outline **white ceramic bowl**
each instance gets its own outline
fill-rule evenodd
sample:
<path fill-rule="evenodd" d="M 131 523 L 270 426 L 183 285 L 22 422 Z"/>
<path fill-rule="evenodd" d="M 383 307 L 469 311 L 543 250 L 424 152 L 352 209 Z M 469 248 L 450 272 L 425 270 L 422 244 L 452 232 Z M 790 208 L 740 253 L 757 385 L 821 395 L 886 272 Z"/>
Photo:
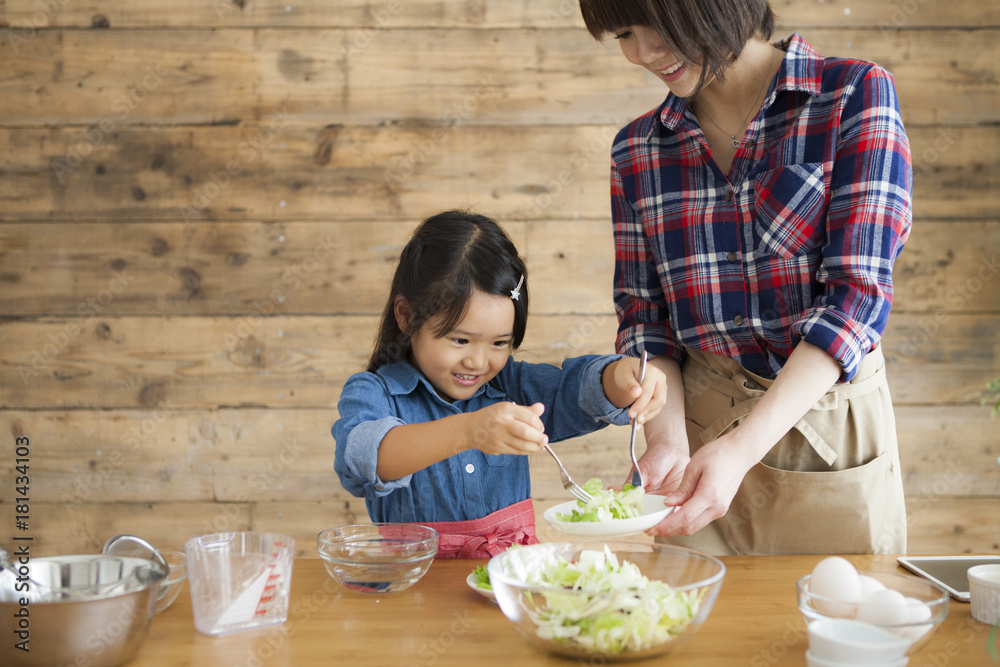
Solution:
<path fill-rule="evenodd" d="M 808 627 L 809 649 L 818 658 L 856 664 L 863 662 L 879 663 L 904 657 L 911 645 L 910 641 L 873 624 L 851 619 L 838 619 L 832 618 L 813 621 Z"/>
<path fill-rule="evenodd" d="M 818 656 L 811 650 L 806 652 L 807 667 L 904 667 L 909 663 L 909 658 L 905 656 L 888 661 L 874 662 L 840 661 Z"/>
<path fill-rule="evenodd" d="M 1000 622 L 1000 564 L 986 564 L 972 567 L 968 571 L 968 576 L 970 587 L 970 599 L 972 616 L 977 620 L 988 625 L 995 625 Z"/>
<path fill-rule="evenodd" d="M 921 605 L 923 616 L 904 622 L 888 621 L 880 624 L 883 628 L 912 642 L 907 654 L 912 655 L 921 649 L 934 635 L 949 612 L 949 594 L 938 585 L 925 579 L 902 574 L 870 571 L 862 571 L 858 573 L 877 580 L 887 588 L 897 592 Z M 838 618 L 853 618 L 857 610 L 856 605 L 847 604 L 848 613 L 841 616 L 831 615 L 824 610 L 845 606 L 845 602 L 812 593 L 809 589 L 810 575 L 804 575 L 796 584 L 799 609 L 808 624 L 823 619 Z M 892 618 L 898 609 L 896 605 L 867 604 L 865 610 L 867 618 Z"/>

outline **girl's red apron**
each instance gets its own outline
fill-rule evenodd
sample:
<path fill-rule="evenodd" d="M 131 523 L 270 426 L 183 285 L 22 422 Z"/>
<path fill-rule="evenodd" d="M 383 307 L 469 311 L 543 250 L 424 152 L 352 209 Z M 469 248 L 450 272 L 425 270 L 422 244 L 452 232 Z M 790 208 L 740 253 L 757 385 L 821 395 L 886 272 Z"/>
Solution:
<path fill-rule="evenodd" d="M 524 545 L 538 543 L 535 531 L 534 512 L 531 498 L 529 498 L 479 519 L 464 521 L 421 523 L 438 531 L 439 535 L 439 549 L 436 558 L 489 558 L 500 553 L 514 544 Z"/>
<path fill-rule="evenodd" d="M 667 540 L 715 555 L 801 553 L 906 553 L 906 518 L 894 416 L 880 347 L 863 358 L 859 371 L 852 382 L 834 385 L 796 425 L 747 473 L 726 515 L 690 537 L 672 537 Z M 773 382 L 749 372 L 731 359 L 689 348 L 683 370 L 687 434 L 692 454 L 741 422 Z"/>

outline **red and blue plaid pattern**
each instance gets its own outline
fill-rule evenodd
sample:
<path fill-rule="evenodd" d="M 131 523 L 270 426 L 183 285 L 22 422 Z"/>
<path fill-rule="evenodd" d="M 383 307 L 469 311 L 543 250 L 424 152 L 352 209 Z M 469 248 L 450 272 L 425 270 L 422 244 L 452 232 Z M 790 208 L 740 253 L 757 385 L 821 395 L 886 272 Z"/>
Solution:
<path fill-rule="evenodd" d="M 727 178 L 713 160 L 697 120 L 684 100 L 669 94 L 662 106 L 628 124 L 617 136 L 612 151 L 612 209 L 616 250 L 614 295 L 619 324 L 617 351 L 637 357 L 642 349 L 683 360 L 683 347 L 697 348 L 735 359 L 752 372 L 774 378 L 800 339 L 825 350 L 843 365 L 842 382 L 852 378 L 865 354 L 876 347 L 885 329 L 892 300 L 892 266 L 907 239 L 911 224 L 912 162 L 891 74 L 872 63 L 842 58 L 824 58 L 796 34 L 780 45 L 787 53 L 759 114 L 750 124 Z"/>

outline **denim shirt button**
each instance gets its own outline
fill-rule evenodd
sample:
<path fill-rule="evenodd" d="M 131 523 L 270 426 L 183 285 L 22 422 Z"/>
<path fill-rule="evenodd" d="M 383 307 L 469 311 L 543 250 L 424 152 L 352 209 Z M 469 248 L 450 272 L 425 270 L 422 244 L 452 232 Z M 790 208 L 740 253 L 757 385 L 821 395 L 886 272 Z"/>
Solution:
<path fill-rule="evenodd" d="M 474 464 L 470 463 L 465 466 L 465 468 L 466 472 L 470 474 L 474 473 L 475 472 L 475 468 Z"/>

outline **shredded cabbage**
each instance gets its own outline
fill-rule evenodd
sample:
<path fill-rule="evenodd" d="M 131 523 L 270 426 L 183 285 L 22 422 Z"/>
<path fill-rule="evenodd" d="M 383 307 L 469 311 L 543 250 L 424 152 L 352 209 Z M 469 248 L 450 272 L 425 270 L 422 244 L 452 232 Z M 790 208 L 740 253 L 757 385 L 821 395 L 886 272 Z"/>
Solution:
<path fill-rule="evenodd" d="M 556 513 L 556 518 L 561 521 L 572 522 L 600 522 L 615 519 L 625 519 L 637 517 L 642 514 L 644 491 L 642 487 L 635 487 L 628 483 L 624 484 L 621 490 L 604 489 L 600 478 L 594 477 L 581 486 L 594 498 L 589 502 L 577 501 L 578 508 L 573 510 L 569 513 Z"/>
<path fill-rule="evenodd" d="M 548 562 L 539 561 L 528 571 L 526 584 L 557 588 L 542 593 L 546 603 L 543 607 L 522 604 L 536 626 L 539 637 L 557 642 L 569 648 L 591 652 L 600 652 L 611 655 L 627 651 L 640 651 L 666 642 L 683 633 L 700 608 L 701 593 L 676 591 L 664 582 L 648 579 L 629 560 L 619 563 L 614 553 L 605 545 L 604 551 L 581 551 L 578 562 L 570 562 L 554 554 L 548 554 Z"/>

